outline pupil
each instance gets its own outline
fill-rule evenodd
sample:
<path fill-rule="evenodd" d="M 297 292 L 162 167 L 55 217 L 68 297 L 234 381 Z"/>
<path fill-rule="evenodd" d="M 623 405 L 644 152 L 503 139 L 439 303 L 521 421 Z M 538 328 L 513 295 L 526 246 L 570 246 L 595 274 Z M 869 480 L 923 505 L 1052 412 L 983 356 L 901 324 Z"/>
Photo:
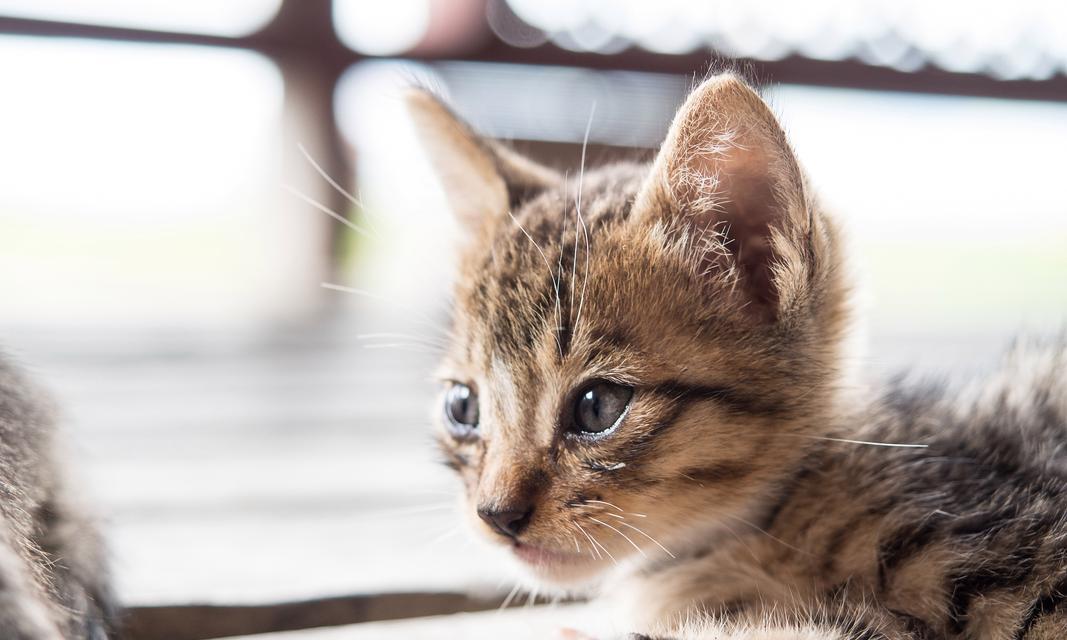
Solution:
<path fill-rule="evenodd" d="M 590 403 L 589 408 L 595 421 L 599 422 L 601 415 L 601 404 L 599 395 L 594 391 L 592 390 L 587 393 L 587 401 Z"/>
<path fill-rule="evenodd" d="M 474 427 L 478 421 L 476 397 L 471 389 L 465 385 L 456 384 L 449 390 L 446 406 L 446 412 L 451 422 L 455 425 L 465 427 Z"/>
<path fill-rule="evenodd" d="M 602 381 L 591 386 L 582 393 L 574 406 L 573 424 L 576 429 L 589 433 L 599 433 L 608 430 L 620 419 L 628 404 L 633 392 L 633 388 Z"/>

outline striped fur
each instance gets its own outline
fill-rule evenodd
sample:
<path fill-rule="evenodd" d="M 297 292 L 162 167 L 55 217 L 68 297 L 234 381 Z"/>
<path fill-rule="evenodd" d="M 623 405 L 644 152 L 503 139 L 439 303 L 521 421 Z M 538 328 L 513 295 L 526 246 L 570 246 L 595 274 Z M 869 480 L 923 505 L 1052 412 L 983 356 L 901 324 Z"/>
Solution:
<path fill-rule="evenodd" d="M 479 139 L 434 99 L 419 92 L 410 103 L 430 157 L 467 232 L 456 290 L 452 341 L 441 368 L 442 379 L 470 386 L 478 396 L 480 420 L 474 436 L 452 437 L 442 421 L 441 449 L 464 483 L 472 521 L 490 540 L 511 549 L 540 584 L 614 599 L 631 628 L 654 638 L 751 639 L 1067 638 L 1067 453 L 1067 358 L 1063 344 L 1020 346 L 992 379 L 956 390 L 898 381 L 864 398 L 850 391 L 857 381 L 842 378 L 850 299 L 837 226 L 820 208 L 771 110 L 743 81 L 728 75 L 708 79 L 684 104 L 652 164 L 617 164 L 560 176 Z M 634 388 L 634 396 L 621 424 L 606 438 L 581 438 L 565 431 L 566 417 L 576 389 L 598 378 Z M 531 509 L 520 533 L 502 536 L 473 515 L 482 506 Z"/>

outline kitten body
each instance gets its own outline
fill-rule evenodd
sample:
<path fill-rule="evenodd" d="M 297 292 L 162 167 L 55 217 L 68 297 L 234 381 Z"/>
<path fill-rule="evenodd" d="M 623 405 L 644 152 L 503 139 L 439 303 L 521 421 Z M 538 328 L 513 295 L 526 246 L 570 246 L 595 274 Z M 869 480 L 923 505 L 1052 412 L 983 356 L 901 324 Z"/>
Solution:
<path fill-rule="evenodd" d="M 1063 516 L 1067 502 L 1067 392 L 1063 380 L 1067 359 L 1062 345 L 1022 349 L 995 379 L 961 393 L 897 383 L 865 399 L 845 390 L 843 349 L 850 313 L 840 233 L 819 206 L 772 112 L 743 81 L 725 74 L 705 81 L 683 105 L 652 164 L 616 164 L 564 178 L 476 135 L 428 94 L 414 93 L 408 103 L 452 208 L 467 230 L 456 288 L 452 340 L 440 373 L 446 384 L 441 434 L 442 452 L 463 481 L 472 522 L 545 584 L 619 599 L 633 630 L 665 638 L 1067 638 L 1067 534 Z"/>
<path fill-rule="evenodd" d="M 67 639 L 104 640 L 109 633 L 112 603 L 100 538 L 95 526 L 65 483 L 55 435 L 54 415 L 46 398 L 12 365 L 0 356 L 0 637 L 13 640 L 52 640 Z"/>

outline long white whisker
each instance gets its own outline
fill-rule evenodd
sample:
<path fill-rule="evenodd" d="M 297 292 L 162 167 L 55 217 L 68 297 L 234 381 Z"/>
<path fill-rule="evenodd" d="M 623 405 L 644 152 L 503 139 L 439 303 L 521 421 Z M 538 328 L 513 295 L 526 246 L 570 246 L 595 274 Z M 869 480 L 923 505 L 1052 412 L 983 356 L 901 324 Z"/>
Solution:
<path fill-rule="evenodd" d="M 592 541 L 606 554 L 613 563 L 613 564 L 618 565 L 617 561 L 607 548 L 601 543 L 593 536 L 591 536 Z"/>
<path fill-rule="evenodd" d="M 516 583 L 513 588 L 502 602 L 497 611 L 501 611 L 505 609 L 509 606 L 521 587 L 521 583 Z"/>
<path fill-rule="evenodd" d="M 575 321 L 572 330 L 572 334 L 577 334 L 588 281 L 590 254 L 590 246 L 588 230 L 582 217 L 581 206 L 583 181 L 587 147 L 592 124 L 596 108 L 595 100 L 592 104 L 583 140 L 581 156 L 578 189 L 576 199 L 576 233 L 574 257 L 574 263 L 572 267 L 571 304 L 573 309 L 573 294 L 575 286 L 575 274 L 577 261 L 579 237 L 578 232 L 579 223 L 582 229 L 585 241 L 586 253 L 586 262 L 581 295 Z"/>
<path fill-rule="evenodd" d="M 373 237 L 373 233 L 357 225 L 341 215 L 289 185 L 283 185 L 283 188 L 295 197 L 339 222 L 356 232 L 367 237 Z"/>
<path fill-rule="evenodd" d="M 297 147 L 306 160 L 323 179 L 353 204 L 360 208 L 371 227 L 374 232 L 377 232 L 373 221 L 367 213 L 367 209 L 362 200 L 345 189 L 329 175 L 311 155 L 307 150 L 302 143 L 298 143 Z"/>
<path fill-rule="evenodd" d="M 598 541 L 595 537 L 591 535 L 582 528 L 581 525 L 576 522 L 575 523 L 586 536 L 594 547 L 594 548 L 598 548 L 612 560 L 613 564 L 618 564 L 617 561 L 606 547 Z"/>
<path fill-rule="evenodd" d="M 619 507 L 611 503 L 605 501 L 599 500 L 585 500 L 584 502 L 592 504 L 601 504 L 615 509 L 621 512 L 625 513 L 625 511 Z"/>
<path fill-rule="evenodd" d="M 297 147 L 306 160 L 324 180 L 344 196 L 352 203 L 362 208 L 364 205 L 361 199 L 352 194 L 345 189 L 332 178 L 310 154 L 302 143 L 298 143 Z"/>
<path fill-rule="evenodd" d="M 424 326 L 435 331 L 442 331 L 440 327 L 427 315 L 418 309 L 401 304 L 382 295 L 365 290 L 329 282 L 321 282 L 320 286 L 325 289 L 335 291 L 366 298 L 385 303 L 395 309 L 401 310 L 408 314 L 412 314 L 419 317 L 411 318 L 412 321 Z"/>
<path fill-rule="evenodd" d="M 562 315 L 559 291 L 560 284 L 555 274 L 545 253 L 509 209 L 508 215 L 536 249 L 542 258 L 547 268 L 554 287 L 556 299 L 556 316 L 557 316 L 555 336 L 561 359 L 563 354 L 562 347 L 559 337 L 559 328 L 562 323 Z"/>
<path fill-rule="evenodd" d="M 591 521 L 606 527 L 614 531 L 624 538 L 629 543 L 644 557 L 647 557 L 643 549 L 635 543 L 625 534 L 615 527 L 595 518 L 589 517 Z"/>
<path fill-rule="evenodd" d="M 441 349 L 417 343 L 410 343 L 396 342 L 394 343 L 366 344 L 362 345 L 364 349 L 372 350 L 381 349 L 399 349 L 431 354 L 441 354 Z"/>
<path fill-rule="evenodd" d="M 580 532 L 587 538 L 590 543 L 592 551 L 598 559 L 602 557 L 597 547 L 595 542 L 588 532 L 582 527 L 579 523 L 575 522 L 575 526 L 577 526 Z"/>
<path fill-rule="evenodd" d="M 773 535 L 751 522 L 739 517 L 729 514 L 724 514 L 729 517 L 750 527 L 763 534 L 769 538 L 790 549 L 806 555 L 812 555 L 811 553 L 790 544 Z"/>
<path fill-rule="evenodd" d="M 325 282 L 321 282 L 320 285 L 322 288 L 370 298 L 381 301 L 388 302 L 388 299 L 376 294 L 364 290 L 337 284 Z"/>
<path fill-rule="evenodd" d="M 726 522 L 722 522 L 723 525 L 732 536 L 741 544 L 746 548 L 753 559 L 758 561 L 757 556 L 749 544 Z"/>
<path fill-rule="evenodd" d="M 556 281 L 559 285 L 557 289 L 562 286 L 563 266 L 562 260 L 564 255 L 564 250 L 563 248 L 566 229 L 566 212 L 564 212 L 564 224 L 561 225 L 560 238 L 560 249 L 558 259 Z M 563 328 L 563 323 L 562 316 L 560 313 L 560 320 L 556 329 L 557 337 Z M 561 307 L 561 303 L 557 296 L 557 300 Z M 570 307 L 568 310 L 568 315 L 570 315 Z"/>
<path fill-rule="evenodd" d="M 924 444 L 888 443 L 884 442 L 866 441 L 831 437 L 813 436 L 801 434 L 781 434 L 790 436 L 811 439 L 852 444 L 882 447 L 909 448 L 928 448 L 930 445 Z"/>
<path fill-rule="evenodd" d="M 657 540 L 642 530 L 637 527 L 625 522 L 621 522 L 618 524 L 629 528 L 644 536 L 656 545 L 668 555 L 672 558 L 677 558 L 674 554 Z"/>
<path fill-rule="evenodd" d="M 576 274 L 578 259 L 578 255 L 580 239 L 580 220 L 576 207 L 575 220 L 575 230 L 574 253 L 572 260 L 572 270 L 569 290 L 569 316 L 575 311 L 574 300 L 576 287 Z M 572 328 L 572 333 L 576 325 L 576 321 Z"/>

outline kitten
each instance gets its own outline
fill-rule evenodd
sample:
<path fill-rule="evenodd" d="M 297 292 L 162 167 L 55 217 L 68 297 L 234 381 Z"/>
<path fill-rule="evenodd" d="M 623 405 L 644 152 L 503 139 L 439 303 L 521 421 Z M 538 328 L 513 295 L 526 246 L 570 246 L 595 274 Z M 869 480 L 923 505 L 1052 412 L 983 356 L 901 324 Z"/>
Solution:
<path fill-rule="evenodd" d="M 99 534 L 63 482 L 62 465 L 56 454 L 54 416 L 42 395 L 9 363 L 0 356 L 0 636 L 6 640 L 106 640 L 111 626 L 112 602 Z"/>
<path fill-rule="evenodd" d="M 896 384 L 858 403 L 844 394 L 842 345 L 849 319 L 849 295 L 837 226 L 820 208 L 772 111 L 744 81 L 726 73 L 707 80 L 683 103 L 652 165 L 620 163 L 564 177 L 474 133 L 428 93 L 413 91 L 407 104 L 454 212 L 465 228 L 450 344 L 442 366 L 441 449 L 462 480 L 471 521 L 545 585 L 612 598 L 630 618 L 628 629 L 657 638 L 780 639 L 1067 638 L 1067 453 L 1067 358 L 1063 347 L 1020 349 L 1009 366 L 985 384 L 960 394 Z M 884 448 L 863 442 L 917 445 Z"/>

